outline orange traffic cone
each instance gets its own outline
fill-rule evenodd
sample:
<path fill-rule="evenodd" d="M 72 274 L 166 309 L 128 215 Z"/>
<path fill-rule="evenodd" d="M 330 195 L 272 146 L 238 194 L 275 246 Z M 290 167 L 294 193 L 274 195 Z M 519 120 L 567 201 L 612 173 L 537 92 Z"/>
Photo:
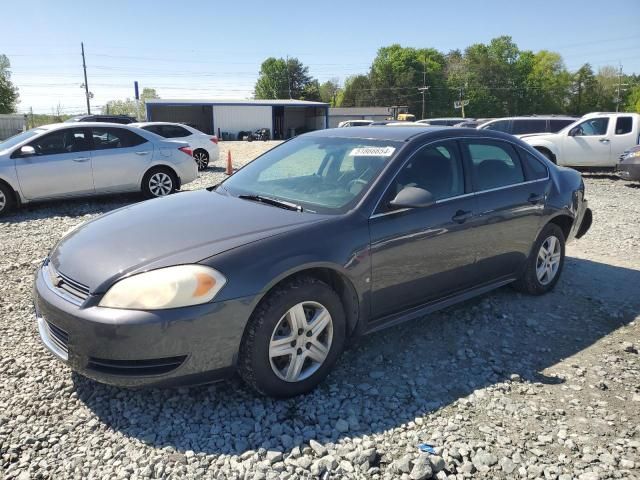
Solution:
<path fill-rule="evenodd" d="M 231 151 L 229 150 L 228 152 L 226 170 L 226 174 L 228 175 L 232 175 L 233 171 L 233 169 Z"/>

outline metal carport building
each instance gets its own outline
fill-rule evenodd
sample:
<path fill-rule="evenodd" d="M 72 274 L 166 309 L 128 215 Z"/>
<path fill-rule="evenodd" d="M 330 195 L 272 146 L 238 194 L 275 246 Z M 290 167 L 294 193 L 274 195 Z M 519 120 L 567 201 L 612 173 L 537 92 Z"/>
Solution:
<path fill-rule="evenodd" d="M 236 139 L 240 132 L 253 131 L 260 128 L 269 128 L 272 138 L 285 139 L 305 132 L 328 128 L 328 103 L 297 100 L 193 100 L 154 99 L 146 101 L 146 117 L 148 121 L 164 121 L 188 124 L 208 134 L 216 134 L 225 139 Z"/>

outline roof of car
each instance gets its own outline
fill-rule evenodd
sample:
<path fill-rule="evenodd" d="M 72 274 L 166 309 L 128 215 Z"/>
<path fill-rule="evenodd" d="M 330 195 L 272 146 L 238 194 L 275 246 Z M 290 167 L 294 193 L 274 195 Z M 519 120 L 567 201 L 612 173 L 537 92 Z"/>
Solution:
<path fill-rule="evenodd" d="M 128 125 L 140 127 L 142 126 L 159 125 L 171 125 L 186 126 L 186 125 L 175 122 L 162 122 L 159 121 L 155 122 L 134 122 Z"/>
<path fill-rule="evenodd" d="M 327 129 L 310 132 L 304 135 L 306 137 L 328 137 L 351 138 L 376 139 L 394 141 L 406 141 L 420 134 L 431 133 L 443 130 L 451 131 L 448 127 L 440 126 L 426 126 L 422 125 L 402 126 L 363 126 L 356 129 L 340 128 Z"/>
<path fill-rule="evenodd" d="M 99 127 L 119 127 L 117 128 L 128 127 L 132 124 L 124 124 L 112 122 L 86 122 L 70 123 L 64 122 L 62 123 L 58 123 L 39 126 L 34 128 L 37 128 L 49 130 L 53 130 L 61 128 L 76 128 Z"/>
<path fill-rule="evenodd" d="M 580 117 L 576 117 L 565 115 L 555 115 L 551 114 L 549 115 L 540 115 L 518 116 L 504 117 L 496 118 L 489 120 L 483 123 L 487 123 L 504 120 L 529 120 L 542 119 L 544 120 L 549 119 L 572 120 L 576 120 Z"/>

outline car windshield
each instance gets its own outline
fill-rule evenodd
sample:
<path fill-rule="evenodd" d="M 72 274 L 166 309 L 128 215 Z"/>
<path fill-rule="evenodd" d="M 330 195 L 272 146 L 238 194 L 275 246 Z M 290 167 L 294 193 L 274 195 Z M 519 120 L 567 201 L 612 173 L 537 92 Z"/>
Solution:
<path fill-rule="evenodd" d="M 240 196 L 247 195 L 265 197 L 292 203 L 300 206 L 306 211 L 322 213 L 341 213 L 349 209 L 366 191 L 385 165 L 400 148 L 400 142 L 350 138 L 310 137 L 298 137 L 279 146 L 261 156 L 240 170 L 223 183 L 222 187 L 233 195 Z"/>
<path fill-rule="evenodd" d="M 40 129 L 36 128 L 36 129 L 29 130 L 15 135 L 1 142 L 0 143 L 0 151 L 11 148 L 28 139 L 32 137 L 45 131 L 44 129 Z"/>

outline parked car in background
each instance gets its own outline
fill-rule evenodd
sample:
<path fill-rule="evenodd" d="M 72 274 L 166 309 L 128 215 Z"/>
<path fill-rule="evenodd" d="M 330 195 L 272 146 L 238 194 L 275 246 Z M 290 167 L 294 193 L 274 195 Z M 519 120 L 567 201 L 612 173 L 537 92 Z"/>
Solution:
<path fill-rule="evenodd" d="M 366 126 L 373 124 L 373 120 L 359 119 L 356 120 L 350 120 L 339 122 L 338 127 L 339 128 L 345 127 Z"/>
<path fill-rule="evenodd" d="M 640 114 L 632 113 L 590 113 L 556 133 L 552 134 L 525 135 L 520 138 L 535 148 L 557 165 L 583 167 L 615 167 L 618 163 L 622 153 L 640 143 Z"/>
<path fill-rule="evenodd" d="M 43 344 L 76 371 L 102 382 L 123 386 L 163 386 L 210 381 L 237 370 L 247 384 L 263 394 L 286 397 L 308 392 L 323 380 L 336 363 L 348 339 L 414 319 L 510 283 L 523 292 L 536 295 L 547 293 L 559 280 L 564 264 L 565 243 L 586 233 L 592 220 L 579 172 L 556 167 L 524 142 L 497 132 L 437 127 L 410 128 L 397 126 L 319 130 L 287 141 L 252 161 L 215 188 L 199 190 L 126 207 L 89 222 L 62 238 L 37 271 L 35 290 L 36 319 Z"/>
<path fill-rule="evenodd" d="M 535 116 L 513 117 L 495 119 L 484 123 L 478 126 L 477 129 L 498 131 L 518 136 L 526 134 L 543 133 L 554 133 L 559 131 L 563 128 L 577 120 L 577 117 L 571 117 L 553 116 Z"/>
<path fill-rule="evenodd" d="M 480 124 L 480 122 L 473 120 L 469 121 L 464 121 L 453 125 L 453 127 L 460 128 L 477 128 Z"/>
<path fill-rule="evenodd" d="M 419 123 L 437 126 L 453 126 L 459 123 L 464 121 L 473 120 L 473 119 L 458 117 L 449 117 L 445 118 L 439 118 L 425 119 L 419 120 L 415 123 Z"/>
<path fill-rule="evenodd" d="M 170 194 L 197 177 L 197 167 L 192 157 L 191 149 L 187 143 L 168 141 L 146 131 L 125 125 L 100 123 L 85 123 L 79 124 L 60 123 L 35 128 L 19 134 L 0 143 L 0 216 L 15 206 L 35 201 L 124 192 L 141 191 L 148 197 L 157 197 Z"/>
<path fill-rule="evenodd" d="M 193 157 L 198 166 L 199 171 L 206 169 L 210 162 L 216 162 L 219 158 L 218 136 L 206 134 L 188 125 L 176 123 L 164 122 L 139 122 L 131 125 L 156 134 L 167 139 L 183 141 L 188 143 L 191 147 L 193 151 Z"/>
<path fill-rule="evenodd" d="M 84 122 L 103 122 L 107 123 L 130 124 L 138 121 L 134 118 L 126 115 L 79 115 L 66 120 L 65 123 Z"/>
<path fill-rule="evenodd" d="M 634 181 L 640 181 L 640 144 L 624 152 L 621 156 L 620 162 L 616 166 L 616 171 L 621 178 Z"/>

